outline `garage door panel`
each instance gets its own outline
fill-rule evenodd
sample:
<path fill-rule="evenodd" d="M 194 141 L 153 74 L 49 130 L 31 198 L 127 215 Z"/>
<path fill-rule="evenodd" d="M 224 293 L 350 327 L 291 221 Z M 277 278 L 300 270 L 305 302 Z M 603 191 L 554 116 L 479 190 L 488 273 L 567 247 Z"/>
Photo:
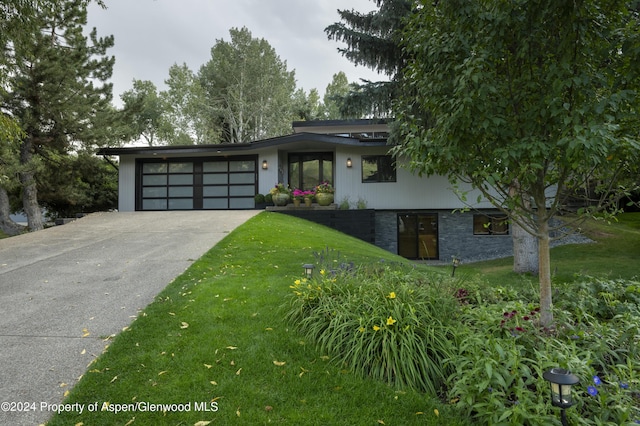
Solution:
<path fill-rule="evenodd" d="M 228 174 L 224 173 L 226 174 L 207 174 L 203 175 L 203 184 L 208 185 L 208 184 L 217 185 L 225 185 L 229 183 L 229 178 Z"/>
<path fill-rule="evenodd" d="M 193 210 L 193 200 L 191 199 L 169 199 L 168 209 L 171 210 Z"/>
<path fill-rule="evenodd" d="M 206 197 L 203 201 L 203 208 L 206 209 L 228 209 L 229 207 L 228 199 L 226 198 L 212 199 L 206 199 Z"/>
<path fill-rule="evenodd" d="M 235 173 L 237 174 L 232 174 L 229 176 L 231 185 L 232 184 L 253 184 L 255 180 L 255 174 L 253 173 Z"/>
<path fill-rule="evenodd" d="M 204 187 L 203 190 L 203 196 L 206 197 L 227 197 L 229 194 L 229 187 L 225 186 L 216 186 L 214 187 Z"/>
<path fill-rule="evenodd" d="M 232 209 L 250 209 L 254 207 L 254 200 L 252 199 L 240 198 L 230 198 L 229 201 L 229 208 Z"/>
<path fill-rule="evenodd" d="M 229 195 L 232 196 L 249 196 L 253 197 L 255 192 L 255 187 L 252 185 L 246 185 L 242 186 L 230 186 L 229 189 Z"/>
<path fill-rule="evenodd" d="M 193 187 L 169 187 L 169 197 L 190 197 L 192 198 L 194 194 L 194 191 Z"/>

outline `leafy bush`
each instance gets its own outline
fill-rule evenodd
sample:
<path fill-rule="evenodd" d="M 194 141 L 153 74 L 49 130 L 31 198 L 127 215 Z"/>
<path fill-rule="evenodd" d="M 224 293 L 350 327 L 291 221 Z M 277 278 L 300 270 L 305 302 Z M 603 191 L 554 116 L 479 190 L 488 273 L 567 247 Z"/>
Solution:
<path fill-rule="evenodd" d="M 457 308 L 457 303 L 448 284 L 437 275 L 423 285 L 415 284 L 419 282 L 425 283 L 425 277 L 416 271 L 385 264 L 360 267 L 342 263 L 342 267 L 332 272 L 323 269 L 311 280 L 302 279 L 294 281 L 286 315 L 287 321 L 317 344 L 318 348 L 354 372 L 379 379 L 398 387 L 407 387 L 429 392 L 434 395 L 440 391 L 446 378 L 451 372 L 443 363 L 444 359 L 451 357 L 456 338 L 447 323 Z M 323 258 L 330 258 L 328 251 Z"/>
<path fill-rule="evenodd" d="M 619 315 L 606 322 L 584 313 L 585 309 L 577 300 L 574 312 L 555 310 L 556 326 L 553 330 L 541 328 L 537 322 L 537 311 L 534 305 L 521 302 L 502 302 L 484 305 L 466 304 L 460 317 L 461 326 L 456 330 L 460 344 L 452 357 L 446 361 L 456 369 L 447 381 L 449 400 L 480 424 L 546 425 L 560 423 L 549 402 L 549 385 L 542 377 L 543 372 L 558 366 L 569 369 L 582 380 L 572 391 L 577 405 L 566 412 L 572 424 L 629 424 L 640 419 L 640 361 L 637 348 L 640 343 L 640 327 L 637 316 L 629 314 Z M 592 300 L 584 300 L 588 306 Z"/>
<path fill-rule="evenodd" d="M 519 290 L 494 286 L 466 277 L 449 278 L 444 275 L 429 274 L 397 264 L 381 263 L 358 267 L 340 260 L 340 253 L 327 249 L 315 254 L 320 271 L 313 279 L 295 280 L 286 315 L 287 320 L 338 362 L 358 373 L 368 375 L 399 387 L 409 387 L 440 395 L 465 417 L 480 425 L 559 425 L 560 421 L 558 410 L 550 405 L 550 384 L 543 377 L 543 373 L 555 367 L 567 368 L 581 380 L 572 390 L 575 406 L 566 411 L 570 423 L 584 425 L 616 425 L 640 423 L 640 326 L 637 282 L 586 279 L 574 289 L 558 288 L 558 307 L 554 309 L 555 325 L 551 328 L 540 327 L 533 289 Z"/>

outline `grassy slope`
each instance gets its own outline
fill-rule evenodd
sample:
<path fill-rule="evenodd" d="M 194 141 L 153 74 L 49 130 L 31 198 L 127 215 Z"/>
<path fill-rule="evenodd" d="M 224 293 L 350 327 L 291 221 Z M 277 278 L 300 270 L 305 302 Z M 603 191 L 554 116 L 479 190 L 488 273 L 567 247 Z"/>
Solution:
<path fill-rule="evenodd" d="M 162 413 L 132 412 L 117 414 L 107 412 L 62 414 L 53 418 L 49 425 L 67 425 L 81 422 L 85 425 L 146 425 L 150 424 L 193 425 L 200 421 L 210 421 L 214 424 L 280 424 L 303 425 L 323 424 L 366 425 L 378 424 L 397 425 L 422 424 L 463 424 L 447 406 L 415 392 L 399 392 L 375 381 L 359 378 L 331 363 L 298 335 L 286 328 L 279 311 L 294 280 L 300 277 L 303 263 L 314 262 L 313 252 L 329 247 L 343 253 L 349 261 L 400 260 L 392 254 L 324 227 L 277 213 L 262 213 L 233 232 L 172 283 L 139 316 L 129 329 L 117 336 L 109 348 L 88 371 L 71 392 L 66 402 L 88 404 L 107 401 L 122 404 L 136 401 L 156 403 L 218 402 L 218 412 Z"/>

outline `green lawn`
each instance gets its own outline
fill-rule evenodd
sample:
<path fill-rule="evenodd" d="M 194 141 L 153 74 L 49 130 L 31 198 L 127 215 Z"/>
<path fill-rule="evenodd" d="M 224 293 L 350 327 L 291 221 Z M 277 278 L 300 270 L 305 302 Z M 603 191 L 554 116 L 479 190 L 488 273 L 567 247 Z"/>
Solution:
<path fill-rule="evenodd" d="M 113 410 L 121 404 L 141 403 L 164 404 L 191 404 L 189 412 L 142 412 L 138 406 L 134 412 L 115 413 L 108 411 L 63 414 L 53 418 L 49 425 L 98 425 L 150 424 L 189 425 L 210 421 L 214 424 L 367 425 L 464 424 L 446 403 L 413 391 L 400 391 L 370 379 L 361 379 L 332 362 L 284 324 L 281 308 L 293 282 L 302 275 L 302 263 L 314 262 L 314 253 L 329 247 L 354 262 L 404 261 L 398 257 L 378 248 L 324 227 L 288 216 L 264 212 L 234 231 L 167 287 L 127 330 L 116 337 L 106 352 L 92 365 L 67 398 L 66 402 L 85 404 L 109 402 Z M 201 403 L 217 412 L 204 411 Z"/>

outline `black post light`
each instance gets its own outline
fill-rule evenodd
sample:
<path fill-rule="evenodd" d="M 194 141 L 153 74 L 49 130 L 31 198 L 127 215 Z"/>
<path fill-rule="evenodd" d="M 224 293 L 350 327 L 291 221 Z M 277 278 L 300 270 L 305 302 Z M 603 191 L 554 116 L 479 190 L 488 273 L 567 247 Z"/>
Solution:
<path fill-rule="evenodd" d="M 543 373 L 543 378 L 551 383 L 551 389 L 552 405 L 561 408 L 561 420 L 563 426 L 568 426 L 565 410 L 573 405 L 571 390 L 571 387 L 579 383 L 579 378 L 566 369 L 560 368 L 552 368 L 552 369 Z"/>
<path fill-rule="evenodd" d="M 454 277 L 456 268 L 460 265 L 461 259 L 456 256 L 453 256 L 452 263 L 452 268 L 453 266 L 452 273 L 452 277 Z"/>
<path fill-rule="evenodd" d="M 303 266 L 306 277 L 310 279 L 311 278 L 313 274 L 314 266 L 313 264 L 304 264 Z"/>

